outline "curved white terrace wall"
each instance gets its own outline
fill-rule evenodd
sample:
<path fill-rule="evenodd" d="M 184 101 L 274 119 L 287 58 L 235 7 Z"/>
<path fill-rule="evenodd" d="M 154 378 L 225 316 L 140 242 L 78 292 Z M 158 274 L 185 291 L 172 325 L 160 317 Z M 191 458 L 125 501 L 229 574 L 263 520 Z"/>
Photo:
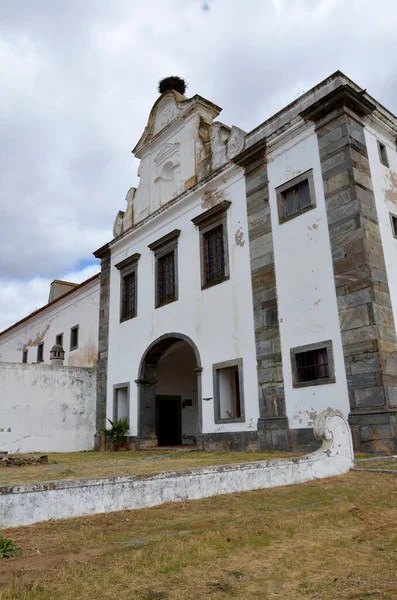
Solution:
<path fill-rule="evenodd" d="M 322 447 L 314 453 L 298 458 L 213 467 L 176 472 L 163 473 L 149 478 L 119 477 L 100 479 L 72 480 L 0 487 L 0 527 L 16 527 L 54 519 L 63 519 L 119 510 L 144 508 L 170 502 L 198 499 L 223 494 L 294 484 L 345 473 L 353 466 L 353 453 L 350 429 L 346 420 L 339 411 L 330 410 L 321 414 L 315 425 L 315 433 L 323 442 Z"/>

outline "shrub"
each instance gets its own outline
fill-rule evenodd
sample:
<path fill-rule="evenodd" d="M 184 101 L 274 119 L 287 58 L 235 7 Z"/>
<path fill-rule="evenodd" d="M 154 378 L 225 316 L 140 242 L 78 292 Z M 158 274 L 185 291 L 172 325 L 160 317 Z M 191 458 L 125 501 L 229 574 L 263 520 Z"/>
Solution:
<path fill-rule="evenodd" d="M 7 558 L 17 556 L 19 553 L 18 549 L 14 541 L 15 540 L 5 538 L 4 536 L 0 535 L 0 559 L 3 558 Z"/>
<path fill-rule="evenodd" d="M 111 441 L 117 447 L 121 446 L 122 440 L 129 428 L 128 420 L 126 417 L 112 422 L 109 418 L 108 420 L 111 426 L 109 429 L 105 429 L 104 433 Z"/>

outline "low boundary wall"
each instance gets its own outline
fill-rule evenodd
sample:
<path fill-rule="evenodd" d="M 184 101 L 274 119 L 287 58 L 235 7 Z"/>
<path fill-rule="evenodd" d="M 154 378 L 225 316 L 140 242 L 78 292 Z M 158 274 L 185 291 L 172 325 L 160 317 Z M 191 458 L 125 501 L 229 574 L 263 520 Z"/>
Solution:
<path fill-rule="evenodd" d="M 55 366 L 42 364 L 0 363 L 0 450 L 12 453 L 47 452 L 73 452 L 93 449 L 95 430 L 96 368 Z"/>
<path fill-rule="evenodd" d="M 0 528 L 28 525 L 52 519 L 64 519 L 120 510 L 145 508 L 164 503 L 197 499 L 223 494 L 294 484 L 345 473 L 353 466 L 353 452 L 350 429 L 348 423 L 339 411 L 327 410 L 318 417 L 315 426 L 315 435 L 323 440 L 322 448 L 305 457 L 194 469 L 176 472 L 168 472 L 146 478 L 129 476 L 78 480 L 63 480 L 33 484 L 6 486 L 0 487 Z"/>

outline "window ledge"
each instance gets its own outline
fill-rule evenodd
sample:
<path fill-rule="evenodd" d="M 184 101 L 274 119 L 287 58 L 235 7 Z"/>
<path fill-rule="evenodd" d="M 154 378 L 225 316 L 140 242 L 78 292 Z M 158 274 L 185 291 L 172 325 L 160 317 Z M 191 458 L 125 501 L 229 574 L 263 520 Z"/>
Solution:
<path fill-rule="evenodd" d="M 231 279 L 229 275 L 226 275 L 222 280 L 217 282 L 211 283 L 204 285 L 201 286 L 201 290 L 205 290 L 221 284 Z"/>
<path fill-rule="evenodd" d="M 331 384 L 336 383 L 336 378 L 334 377 L 330 377 L 328 378 L 320 379 L 312 381 L 305 382 L 293 383 L 293 388 L 302 388 L 321 385 Z"/>
<path fill-rule="evenodd" d="M 279 223 L 280 225 L 288 221 L 290 221 L 298 217 L 303 214 L 307 213 L 311 210 L 315 209 L 317 205 L 314 203 L 303 209 L 291 215 L 279 218 Z"/>
<path fill-rule="evenodd" d="M 240 418 L 224 419 L 215 419 L 215 424 L 219 424 L 236 423 L 244 423 L 246 422 L 245 417 L 238 417 Z"/>
<path fill-rule="evenodd" d="M 175 302 L 178 301 L 178 298 L 176 298 L 174 299 L 169 301 L 161 304 L 156 305 L 155 308 L 156 309 L 166 306 Z"/>

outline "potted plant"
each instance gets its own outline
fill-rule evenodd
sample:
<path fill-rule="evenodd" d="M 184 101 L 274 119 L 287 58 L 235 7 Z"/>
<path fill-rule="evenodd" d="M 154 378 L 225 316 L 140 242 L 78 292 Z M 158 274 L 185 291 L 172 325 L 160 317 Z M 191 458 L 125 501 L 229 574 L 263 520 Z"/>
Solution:
<path fill-rule="evenodd" d="M 117 451 L 120 450 L 123 444 L 123 439 L 129 428 L 128 419 L 125 417 L 116 421 L 108 420 L 111 426 L 109 429 L 104 429 L 104 435 L 109 439 L 113 446 L 113 450 Z"/>

